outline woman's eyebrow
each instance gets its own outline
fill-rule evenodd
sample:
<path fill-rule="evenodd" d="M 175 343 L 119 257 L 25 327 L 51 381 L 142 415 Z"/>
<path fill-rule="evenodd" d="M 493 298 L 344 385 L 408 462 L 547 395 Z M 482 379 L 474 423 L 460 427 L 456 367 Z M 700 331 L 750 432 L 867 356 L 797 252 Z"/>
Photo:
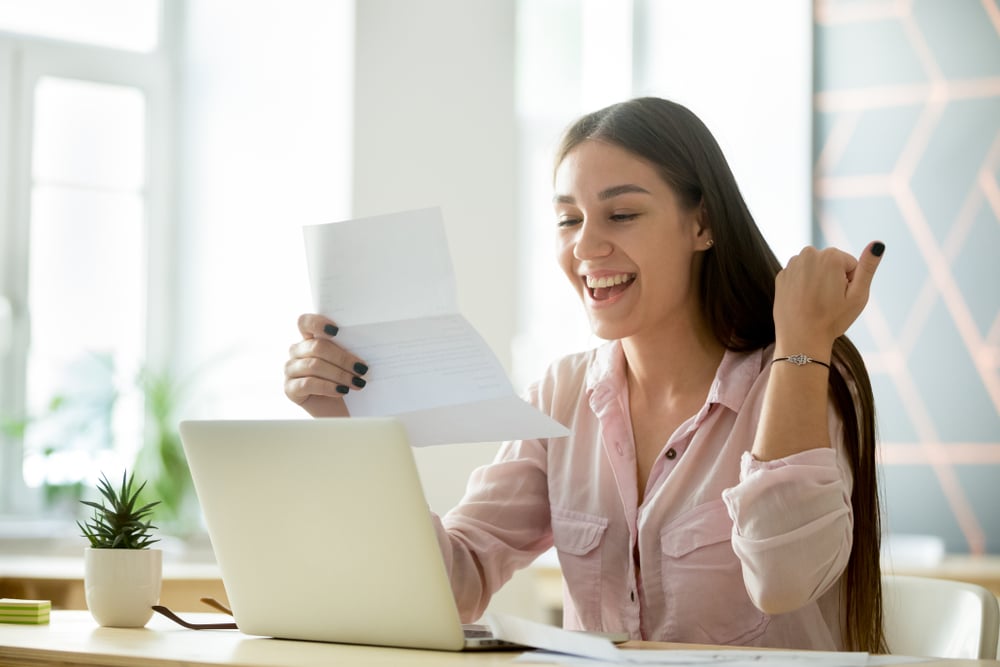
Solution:
<path fill-rule="evenodd" d="M 648 190 L 638 185 L 632 184 L 624 184 L 620 185 L 614 186 L 605 189 L 598 193 L 598 199 L 603 201 L 617 196 L 622 194 L 631 193 L 635 193 L 650 194 Z"/>
<path fill-rule="evenodd" d="M 622 194 L 632 193 L 651 194 L 648 190 L 636 184 L 622 184 L 609 187 L 599 192 L 597 196 L 599 200 L 604 201 L 613 198 Z M 558 204 L 575 204 L 577 200 L 571 195 L 564 195 L 557 194 L 553 196 L 553 203 Z"/>

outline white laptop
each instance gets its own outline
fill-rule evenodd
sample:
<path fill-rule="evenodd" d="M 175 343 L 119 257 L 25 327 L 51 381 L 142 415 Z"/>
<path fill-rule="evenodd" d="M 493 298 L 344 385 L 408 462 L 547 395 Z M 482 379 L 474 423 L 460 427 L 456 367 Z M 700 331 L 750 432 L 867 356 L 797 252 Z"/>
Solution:
<path fill-rule="evenodd" d="M 232 421 L 183 421 L 178 428 L 234 617 L 241 632 L 280 638 L 446 650 L 496 648 L 507 643 L 487 637 L 465 637 L 406 432 L 397 420 L 390 418 L 335 418 L 310 420 Z"/>

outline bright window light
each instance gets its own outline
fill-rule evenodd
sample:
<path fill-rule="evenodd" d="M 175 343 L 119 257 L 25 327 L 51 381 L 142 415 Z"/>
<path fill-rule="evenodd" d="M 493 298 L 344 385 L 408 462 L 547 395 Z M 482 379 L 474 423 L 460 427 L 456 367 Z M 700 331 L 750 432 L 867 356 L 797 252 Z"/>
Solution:
<path fill-rule="evenodd" d="M 141 440 L 142 404 L 136 397 L 136 376 L 144 354 L 146 273 L 145 154 L 145 98 L 137 88 L 50 77 L 39 80 L 34 97 L 33 185 L 31 199 L 29 267 L 29 307 L 32 337 L 28 358 L 28 413 L 35 419 L 25 433 L 25 481 L 30 485 L 62 485 L 93 481 L 112 459 L 130 462 Z"/>
<path fill-rule="evenodd" d="M 141 52 L 152 52 L 158 45 L 160 15 L 160 0 L 0 0 L 0 30 Z"/>

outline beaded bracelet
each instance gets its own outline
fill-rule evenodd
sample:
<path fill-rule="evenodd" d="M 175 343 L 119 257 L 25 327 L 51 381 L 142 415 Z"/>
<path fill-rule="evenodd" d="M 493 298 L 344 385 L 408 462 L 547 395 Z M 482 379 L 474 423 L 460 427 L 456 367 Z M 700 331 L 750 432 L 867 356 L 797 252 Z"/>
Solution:
<path fill-rule="evenodd" d="M 772 364 L 779 361 L 787 361 L 798 366 L 803 366 L 810 363 L 815 363 L 830 369 L 830 365 L 828 363 L 811 358 L 804 354 L 796 354 L 791 356 L 779 357 L 772 360 Z"/>

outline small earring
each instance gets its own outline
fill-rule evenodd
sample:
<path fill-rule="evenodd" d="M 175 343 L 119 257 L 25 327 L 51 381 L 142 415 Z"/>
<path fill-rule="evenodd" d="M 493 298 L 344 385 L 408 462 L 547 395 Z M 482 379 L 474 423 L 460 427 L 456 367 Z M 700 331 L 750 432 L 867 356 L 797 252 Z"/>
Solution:
<path fill-rule="evenodd" d="M 714 240 L 710 239 L 706 242 L 707 247 L 711 248 L 714 244 Z"/>

